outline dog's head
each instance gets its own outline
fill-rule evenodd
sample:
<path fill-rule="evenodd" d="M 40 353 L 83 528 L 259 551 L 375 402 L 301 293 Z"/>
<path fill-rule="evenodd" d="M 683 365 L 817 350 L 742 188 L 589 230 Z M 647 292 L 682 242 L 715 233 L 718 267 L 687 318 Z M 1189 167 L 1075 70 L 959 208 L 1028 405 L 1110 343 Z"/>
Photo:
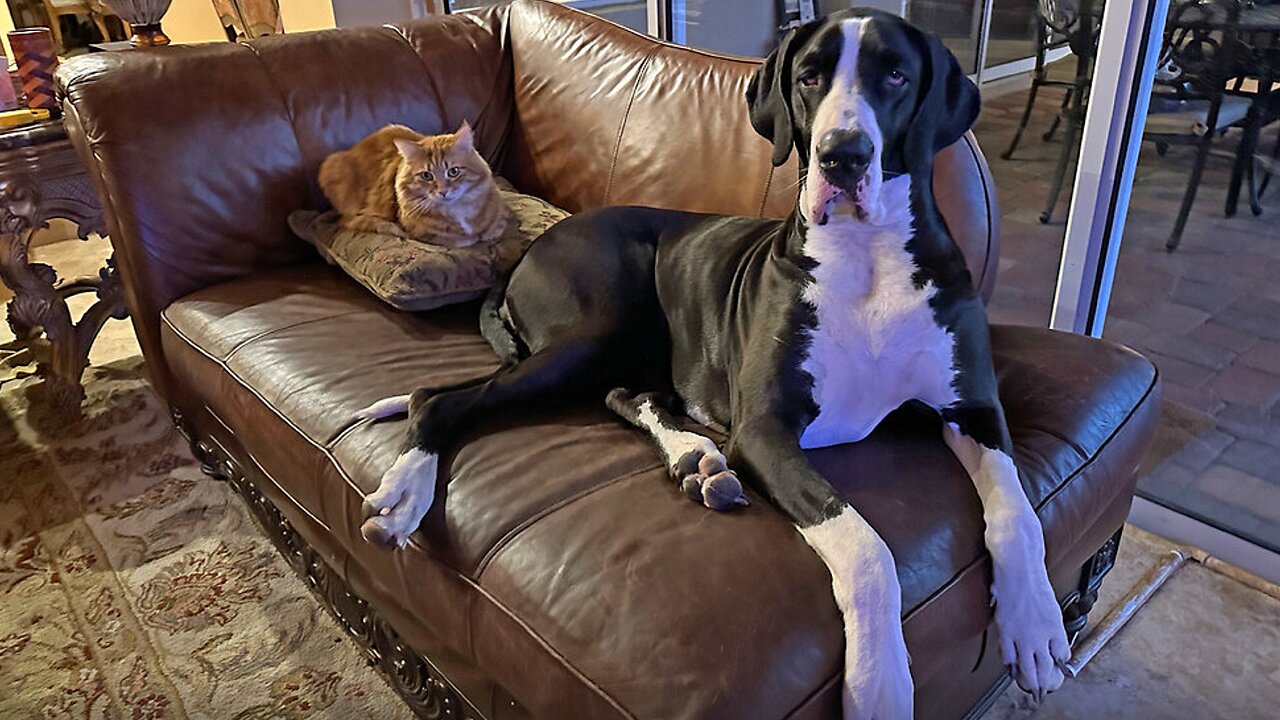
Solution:
<path fill-rule="evenodd" d="M 880 189 L 886 177 L 930 171 L 934 154 L 959 139 L 974 124 L 980 104 L 978 91 L 936 36 L 928 35 L 894 15 L 864 8 L 834 13 L 790 31 L 753 77 L 746 93 L 753 127 L 774 145 L 773 165 L 781 165 L 795 146 L 804 182 L 800 198 L 800 212 L 809 223 L 824 224 L 831 213 L 847 211 L 863 222 L 881 217 Z"/>

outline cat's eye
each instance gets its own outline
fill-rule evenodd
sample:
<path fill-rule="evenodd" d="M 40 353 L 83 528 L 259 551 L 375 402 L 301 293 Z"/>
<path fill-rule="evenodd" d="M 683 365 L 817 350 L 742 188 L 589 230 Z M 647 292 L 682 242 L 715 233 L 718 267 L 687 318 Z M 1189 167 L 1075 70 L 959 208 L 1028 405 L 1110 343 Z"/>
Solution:
<path fill-rule="evenodd" d="M 425 172 L 421 172 L 419 176 L 423 181 L 430 182 L 434 180 L 434 176 L 432 172 L 428 171 L 423 171 Z"/>
<path fill-rule="evenodd" d="M 447 173 L 447 177 L 451 178 L 455 178 L 461 173 L 461 168 L 456 166 L 448 168 Z"/>

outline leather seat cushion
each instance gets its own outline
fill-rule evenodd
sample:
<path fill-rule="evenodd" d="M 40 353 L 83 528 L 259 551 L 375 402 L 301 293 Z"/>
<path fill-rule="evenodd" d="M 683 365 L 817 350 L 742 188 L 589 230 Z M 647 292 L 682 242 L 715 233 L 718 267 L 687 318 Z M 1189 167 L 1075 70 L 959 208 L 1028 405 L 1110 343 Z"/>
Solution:
<path fill-rule="evenodd" d="M 162 341 L 175 377 L 217 417 L 258 415 L 291 430 L 254 436 L 238 427 L 239 440 L 296 503 L 330 531 L 356 562 L 400 574 L 382 583 L 407 597 L 432 593 L 417 583 L 426 564 L 442 565 L 506 612 L 587 690 L 640 717 L 777 717 L 834 701 L 843 641 L 826 570 L 782 515 L 755 494 L 748 509 L 718 515 L 688 501 L 669 481 L 649 443 L 596 404 L 505 415 L 471 429 L 441 462 L 451 481 L 408 548 L 390 559 L 358 537 L 360 494 L 372 491 L 397 452 L 405 421 L 353 425 L 352 413 L 378 398 L 486 374 L 498 363 L 477 330 L 474 303 L 417 315 L 390 310 L 330 267 L 309 266 L 262 274 L 198 291 L 172 304 L 163 314 Z M 992 333 L 998 373 L 1025 486 L 1044 523 L 1054 584 L 1063 594 L 1075 585 L 1080 565 L 1124 518 L 1140 449 L 1155 425 L 1155 369 L 1141 356 L 1106 342 L 1030 328 L 996 327 Z M 936 420 L 903 409 L 863 442 L 810 453 L 815 464 L 887 540 L 897 560 L 916 687 L 973 667 L 984 647 L 989 577 L 978 499 L 962 469 L 941 442 Z M 484 655 L 486 625 L 467 622 L 469 636 L 455 641 L 537 714 L 537 697 L 553 703 L 574 690 L 539 681 L 528 660 Z"/>

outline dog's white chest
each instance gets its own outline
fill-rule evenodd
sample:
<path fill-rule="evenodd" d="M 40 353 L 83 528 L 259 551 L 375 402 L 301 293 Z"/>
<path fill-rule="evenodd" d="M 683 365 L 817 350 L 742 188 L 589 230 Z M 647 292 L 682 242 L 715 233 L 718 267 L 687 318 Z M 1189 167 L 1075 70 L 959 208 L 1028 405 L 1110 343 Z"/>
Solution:
<path fill-rule="evenodd" d="M 813 398 L 819 407 L 819 414 L 801 435 L 801 447 L 813 448 L 860 440 L 870 433 L 884 417 L 905 402 L 916 399 L 938 409 L 956 402 L 953 337 L 936 323 L 929 303 L 934 287 L 913 287 L 914 262 L 904 247 L 911 231 L 909 216 L 903 221 L 877 226 L 857 223 L 846 217 L 835 217 L 825 226 L 808 228 L 805 252 L 818 263 L 812 284 L 805 289 L 804 298 L 816 309 L 817 323 L 802 368 L 814 378 Z"/>

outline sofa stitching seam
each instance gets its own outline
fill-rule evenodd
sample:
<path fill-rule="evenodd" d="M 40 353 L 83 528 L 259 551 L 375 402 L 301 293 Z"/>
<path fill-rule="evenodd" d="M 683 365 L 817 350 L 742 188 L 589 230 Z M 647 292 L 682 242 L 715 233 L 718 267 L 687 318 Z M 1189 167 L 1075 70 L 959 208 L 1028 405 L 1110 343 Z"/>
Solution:
<path fill-rule="evenodd" d="M 302 320 L 275 328 L 266 329 L 235 344 L 222 361 L 229 362 L 241 350 L 253 343 L 281 332 L 297 328 L 306 325 L 368 312 L 368 310 L 354 310 L 324 317 Z"/>
<path fill-rule="evenodd" d="M 784 720 L 788 720 L 794 717 L 798 711 L 810 704 L 830 686 L 839 681 L 843 673 L 839 669 L 820 684 L 783 716 Z"/>
<path fill-rule="evenodd" d="M 252 43 L 240 43 L 248 49 L 258 62 L 266 79 L 276 93 L 284 114 L 294 138 L 300 163 L 303 159 L 304 155 L 301 138 L 298 129 L 296 117 L 292 111 L 287 100 L 287 96 L 277 78 L 269 69 L 262 55 Z M 304 194 L 310 194 L 304 178 Z"/>
<path fill-rule="evenodd" d="M 773 178 L 777 167 L 770 163 L 769 169 L 765 180 L 763 193 L 761 199 L 757 216 L 763 218 L 767 204 Z"/>
<path fill-rule="evenodd" d="M 637 75 L 635 80 L 622 118 L 619 125 L 613 151 L 602 204 L 608 206 L 610 198 L 621 144 L 631 109 L 649 65 L 651 61 L 662 48 L 657 46 L 643 58 L 637 71 Z"/>
<path fill-rule="evenodd" d="M 1090 457 L 1087 462 L 1079 467 L 1036 506 L 1037 514 L 1057 497 L 1070 483 L 1077 476 L 1086 470 L 1105 450 L 1110 443 L 1119 433 L 1120 429 L 1126 426 L 1139 408 L 1145 405 L 1158 383 L 1160 376 L 1158 368 L 1148 360 L 1147 361 L 1153 371 L 1149 386 L 1143 396 L 1125 416 L 1116 428 Z"/>
<path fill-rule="evenodd" d="M 991 189 L 987 183 L 985 174 L 982 169 L 975 142 L 967 132 L 964 137 L 967 148 L 978 172 L 979 179 L 982 185 L 985 202 L 986 216 L 986 239 L 982 269 L 982 277 L 976 290 L 981 294 L 981 287 L 987 283 L 991 257 L 993 232 L 993 216 Z"/>
<path fill-rule="evenodd" d="M 1146 404 L 1158 382 L 1159 375 L 1157 370 L 1143 395 L 1117 427 L 1090 457 L 1074 471 L 1048 496 L 1035 507 L 1037 518 L 1042 509 L 1048 505 L 1071 481 L 1092 466 L 1095 461 L 1105 450 L 1110 443 L 1129 422 L 1136 412 Z M 964 576 L 990 559 L 989 552 L 985 551 L 984 544 L 984 552 L 956 573 L 936 590 L 918 603 L 903 616 L 904 625 L 925 608 L 957 583 Z"/>
<path fill-rule="evenodd" d="M 599 491 L 640 475 L 661 468 L 662 463 L 655 463 L 645 467 L 616 477 L 600 484 L 581 490 L 550 505 L 521 522 L 503 534 L 485 554 L 477 564 L 474 573 L 475 581 L 480 582 L 482 576 L 494 559 L 520 535 L 530 527 L 563 509 Z"/>
<path fill-rule="evenodd" d="M 389 24 L 385 24 L 383 28 L 391 30 L 393 35 L 401 41 L 414 57 L 422 68 L 435 99 L 437 108 L 440 110 L 444 124 L 449 125 L 443 96 L 436 80 L 427 64 L 411 43 L 400 26 Z M 442 131 L 448 132 L 450 128 L 446 127 Z M 477 117 L 477 125 L 480 117 Z"/>
<path fill-rule="evenodd" d="M 459 572 L 410 536 L 410 542 L 428 557 L 440 563 L 443 569 L 457 577 L 481 594 L 496 608 L 522 628 L 557 661 L 624 716 L 630 718 L 636 717 L 593 680 L 571 663 L 551 644 L 508 607 L 467 575 Z M 177 337 L 218 366 L 239 385 L 246 390 L 307 442 L 323 454 L 351 490 L 360 495 L 359 489 L 350 476 L 329 450 L 302 432 L 293 421 L 264 399 L 260 393 L 223 362 L 207 352 L 173 324 L 167 315 L 167 310 L 160 313 L 161 320 Z"/>

